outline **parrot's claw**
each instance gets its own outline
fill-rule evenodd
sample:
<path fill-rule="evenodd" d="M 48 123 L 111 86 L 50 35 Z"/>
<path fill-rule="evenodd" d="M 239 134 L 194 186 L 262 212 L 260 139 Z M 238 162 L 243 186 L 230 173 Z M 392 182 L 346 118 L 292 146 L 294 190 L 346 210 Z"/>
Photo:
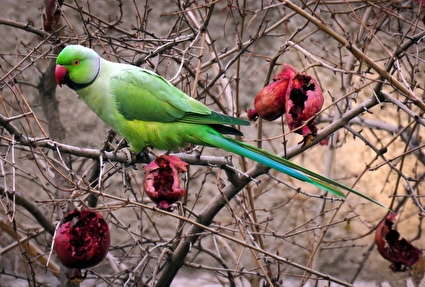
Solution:
<path fill-rule="evenodd" d="M 142 154 L 143 152 L 148 159 L 149 159 L 149 154 L 151 154 L 155 157 L 158 157 L 159 156 L 152 148 L 148 146 L 149 147 L 145 147 L 142 152 Z"/>
<path fill-rule="evenodd" d="M 121 151 L 126 155 L 126 159 L 125 164 L 124 162 L 125 167 L 131 167 L 135 169 L 137 169 L 135 163 L 137 156 L 137 155 L 128 148 L 122 148 Z"/>

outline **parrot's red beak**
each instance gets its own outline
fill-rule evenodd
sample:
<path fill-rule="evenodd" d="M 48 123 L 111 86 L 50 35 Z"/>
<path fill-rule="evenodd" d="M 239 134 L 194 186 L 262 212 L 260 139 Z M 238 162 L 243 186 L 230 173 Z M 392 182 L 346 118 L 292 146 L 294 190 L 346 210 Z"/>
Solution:
<path fill-rule="evenodd" d="M 60 87 L 62 84 L 66 84 L 66 76 L 68 73 L 67 69 L 63 66 L 59 65 L 57 65 L 55 69 L 55 76 L 57 84 L 59 84 Z"/>

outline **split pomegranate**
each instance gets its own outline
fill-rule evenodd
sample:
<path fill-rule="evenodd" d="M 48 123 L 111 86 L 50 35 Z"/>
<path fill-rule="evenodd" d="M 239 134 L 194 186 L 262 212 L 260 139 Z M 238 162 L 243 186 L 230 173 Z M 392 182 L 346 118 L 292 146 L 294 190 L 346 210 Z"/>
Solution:
<path fill-rule="evenodd" d="M 324 103 L 324 98 L 320 87 L 314 78 L 306 74 L 301 74 L 297 73 L 290 81 L 286 94 L 286 118 L 288 126 L 291 131 L 294 130 L 305 137 L 309 135 L 315 136 L 318 130 L 313 118 L 318 112 L 320 112 Z"/>
<path fill-rule="evenodd" d="M 282 71 L 277 75 L 273 78 L 273 82 L 268 85 L 261 90 L 256 96 L 254 102 L 254 109 L 247 110 L 247 113 L 250 120 L 255 120 L 260 117 L 268 121 L 272 121 L 282 116 L 285 112 L 285 106 L 286 96 L 288 85 L 293 77 L 296 73 L 295 69 L 292 65 L 284 63 Z"/>
<path fill-rule="evenodd" d="M 158 208 L 164 210 L 173 211 L 173 204 L 182 198 L 186 194 L 186 190 L 180 187 L 179 173 L 186 172 L 188 164 L 175 156 L 167 155 L 161 155 L 144 167 L 144 170 L 146 175 L 143 182 L 144 190 L 150 199 L 156 203 Z"/>
<path fill-rule="evenodd" d="M 60 262 L 66 267 L 80 269 L 91 267 L 96 265 L 102 261 L 107 255 L 110 245 L 110 232 L 106 221 L 98 212 L 86 210 L 73 210 L 66 215 L 63 222 L 57 231 L 54 243 L 54 248 Z"/>
<path fill-rule="evenodd" d="M 400 239 L 400 235 L 398 231 L 394 229 L 394 223 L 396 219 L 397 213 L 390 213 L 381 221 L 376 230 L 375 237 L 375 243 L 380 254 L 386 259 L 392 262 L 389 268 L 393 271 L 406 271 L 407 267 L 414 265 L 422 257 L 422 251 L 403 238 Z"/>

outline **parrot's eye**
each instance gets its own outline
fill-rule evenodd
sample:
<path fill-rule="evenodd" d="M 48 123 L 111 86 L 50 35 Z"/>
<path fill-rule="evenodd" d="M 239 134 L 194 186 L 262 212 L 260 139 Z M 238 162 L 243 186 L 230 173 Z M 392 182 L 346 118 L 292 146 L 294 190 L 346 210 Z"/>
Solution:
<path fill-rule="evenodd" d="M 74 66 L 78 66 L 80 64 L 80 60 L 76 59 L 75 59 L 73 63 Z"/>

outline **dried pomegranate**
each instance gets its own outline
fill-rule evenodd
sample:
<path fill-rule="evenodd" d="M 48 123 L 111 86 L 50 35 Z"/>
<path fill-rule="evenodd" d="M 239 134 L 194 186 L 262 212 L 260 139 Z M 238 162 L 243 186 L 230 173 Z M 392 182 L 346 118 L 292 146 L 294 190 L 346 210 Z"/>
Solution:
<path fill-rule="evenodd" d="M 107 255 L 110 245 L 110 232 L 106 221 L 100 214 L 94 211 L 84 210 L 73 210 L 66 215 L 63 222 L 57 231 L 54 243 L 54 248 L 58 258 L 65 267 L 77 269 L 72 271 L 72 275 L 70 279 L 82 280 L 80 269 L 91 267 L 101 262 Z"/>
<path fill-rule="evenodd" d="M 61 14 L 60 9 L 63 3 L 63 0 L 45 0 L 46 12 L 45 16 L 43 13 L 43 26 L 45 31 L 50 33 L 57 30 L 57 29 L 61 27 L 60 18 Z"/>
<path fill-rule="evenodd" d="M 146 175 L 143 184 L 145 192 L 151 200 L 158 204 L 158 208 L 165 210 L 172 211 L 173 209 L 172 204 L 181 199 L 186 194 L 186 190 L 180 187 L 179 173 L 187 172 L 186 168 L 187 164 L 175 156 L 167 155 L 158 156 L 158 157 L 145 167 L 144 170 Z"/>
<path fill-rule="evenodd" d="M 271 122 L 286 113 L 286 119 L 289 129 L 303 135 L 304 146 L 310 144 L 314 139 L 317 133 L 318 129 L 314 120 L 314 116 L 321 110 L 324 103 L 324 98 L 320 87 L 315 79 L 308 75 L 297 73 L 294 67 L 288 64 L 283 64 L 282 72 L 274 78 L 272 83 L 262 89 L 257 95 L 254 101 L 254 109 L 247 110 L 247 114 L 250 120 L 255 120 L 259 117 Z"/>
<path fill-rule="evenodd" d="M 260 117 L 268 121 L 272 121 L 282 116 L 285 112 L 285 105 L 287 88 L 289 83 L 292 78 L 296 73 L 295 69 L 292 65 L 284 63 L 282 71 L 274 77 L 273 82 L 268 85 L 261 90 L 256 96 L 254 103 L 254 109 L 247 110 L 247 113 L 250 120 L 255 120 Z"/>
<path fill-rule="evenodd" d="M 297 73 L 289 84 L 286 94 L 286 118 L 288 126 L 291 130 L 299 129 L 295 131 L 305 137 L 311 134 L 315 135 L 318 131 L 316 124 L 312 119 L 321 109 L 324 102 L 324 98 L 320 87 L 315 79 L 306 74 L 301 74 Z"/>
<path fill-rule="evenodd" d="M 400 235 L 397 230 L 393 229 L 393 225 L 397 215 L 397 213 L 390 213 L 381 221 L 376 230 L 375 237 L 375 241 L 378 250 L 381 255 L 386 259 L 392 262 L 390 269 L 394 271 L 405 271 L 407 266 L 411 266 L 419 260 L 422 253 L 419 249 L 413 246 L 413 245 L 403 238 L 399 241 Z"/>

